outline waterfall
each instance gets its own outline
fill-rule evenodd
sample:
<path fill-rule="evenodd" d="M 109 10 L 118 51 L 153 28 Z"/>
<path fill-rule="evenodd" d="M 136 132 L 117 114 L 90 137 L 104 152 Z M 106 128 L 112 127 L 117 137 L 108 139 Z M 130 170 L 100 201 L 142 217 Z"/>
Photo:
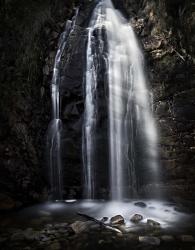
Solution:
<path fill-rule="evenodd" d="M 83 138 L 83 160 L 85 172 L 85 197 L 89 199 L 93 199 L 95 190 L 95 153 L 96 139 L 95 141 L 96 134 L 95 129 L 96 131 L 97 119 L 97 94 L 98 72 L 98 55 L 103 53 L 103 42 L 102 31 L 103 30 L 99 29 L 98 34 L 98 39 L 97 43 L 94 39 L 93 33 L 96 29 L 96 25 L 101 25 L 103 21 L 101 17 L 101 10 L 97 8 L 97 12 L 94 13 L 95 17 L 92 18 L 88 29 L 88 40 L 86 52 L 86 67 L 85 82 L 86 80 L 85 89 L 85 111 L 84 115 Z"/>
<path fill-rule="evenodd" d="M 108 115 L 109 153 L 110 187 L 110 197 L 114 200 L 120 200 L 138 195 L 140 186 L 146 183 L 155 182 L 157 179 L 158 165 L 157 160 L 158 156 L 157 149 L 157 133 L 151 106 L 151 94 L 148 88 L 146 78 L 144 74 L 143 57 L 133 30 L 129 23 L 123 17 L 114 7 L 111 0 L 100 0 L 94 9 L 88 30 L 88 38 L 86 58 L 85 99 L 84 140 L 83 149 L 84 155 L 86 196 L 89 198 L 94 198 L 94 189 L 97 184 L 95 175 L 94 164 L 94 154 L 96 139 L 97 108 L 98 64 L 97 57 L 105 57 L 107 66 L 104 74 L 107 78 L 108 98 Z M 103 30 L 106 34 L 103 38 Z M 104 52 L 105 47 L 108 50 Z"/>
<path fill-rule="evenodd" d="M 70 35 L 74 29 L 77 15 L 78 13 L 78 9 L 76 9 L 76 13 L 72 20 L 67 20 L 64 31 L 61 35 L 59 40 L 57 53 L 55 59 L 52 79 L 51 86 L 52 112 L 52 119 L 49 125 L 47 135 L 47 148 L 48 156 L 49 164 L 48 162 L 49 168 L 49 177 L 51 192 L 52 199 L 57 200 L 61 200 L 63 197 L 63 182 L 61 149 L 61 135 L 63 126 L 62 122 L 60 118 L 60 83 L 61 77 L 60 79 L 61 67 L 61 58 L 65 48 L 67 40 Z"/>

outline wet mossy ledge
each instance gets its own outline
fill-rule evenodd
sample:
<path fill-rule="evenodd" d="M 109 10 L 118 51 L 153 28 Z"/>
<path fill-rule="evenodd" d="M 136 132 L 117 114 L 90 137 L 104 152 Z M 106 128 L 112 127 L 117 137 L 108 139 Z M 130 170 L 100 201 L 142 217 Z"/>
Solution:
<path fill-rule="evenodd" d="M 76 37 L 72 37 L 72 43 L 67 50 L 71 58 L 78 58 L 85 43 L 79 43 L 81 37 L 85 35 L 85 30 L 94 2 L 88 0 L 78 1 L 56 1 L 52 4 L 50 0 L 39 1 L 1 1 L 0 24 L 1 35 L 0 40 L 0 53 L 1 57 L 0 72 L 1 93 L 0 104 L 0 138 L 1 142 L 0 153 L 0 209 L 4 210 L 17 208 L 21 206 L 48 199 L 49 193 L 49 185 L 46 176 L 47 171 L 45 157 L 45 136 L 51 116 L 50 85 L 54 61 L 59 37 L 64 28 L 65 22 L 73 16 L 75 7 L 80 5 L 79 23 L 76 28 Z M 160 139 L 159 144 L 159 150 L 161 157 L 162 178 L 160 185 L 163 191 L 169 191 L 169 196 L 180 199 L 194 200 L 195 182 L 195 171 L 193 167 L 195 162 L 195 104 L 193 99 L 195 88 L 195 77 L 194 73 L 195 53 L 194 48 L 195 34 L 194 30 L 195 18 L 195 5 L 189 1 L 176 0 L 172 1 L 161 0 L 157 1 L 151 0 L 146 1 L 123 0 L 119 1 L 113 1 L 116 7 L 124 13 L 135 30 L 140 41 L 140 45 L 144 51 L 148 78 L 152 86 L 154 102 L 154 113 L 158 122 Z M 82 194 L 81 173 L 82 169 L 81 148 L 81 132 L 84 103 L 82 93 L 82 84 L 80 67 L 84 67 L 81 63 L 71 61 L 72 73 L 70 66 L 67 78 L 72 75 L 77 63 L 77 78 L 76 82 L 69 80 L 69 84 L 64 87 L 63 97 L 63 118 L 66 123 L 66 136 L 65 140 L 67 151 L 64 157 L 64 168 L 68 171 L 65 175 L 65 196 L 69 198 L 80 198 Z M 102 188 L 100 196 L 106 197 L 107 190 Z"/>

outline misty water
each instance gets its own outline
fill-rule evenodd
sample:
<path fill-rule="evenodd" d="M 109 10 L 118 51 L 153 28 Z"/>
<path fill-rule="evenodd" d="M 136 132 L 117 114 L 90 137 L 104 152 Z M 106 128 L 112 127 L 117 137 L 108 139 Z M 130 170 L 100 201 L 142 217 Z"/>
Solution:
<path fill-rule="evenodd" d="M 144 70 L 143 56 L 134 32 L 131 26 L 115 8 L 110 0 L 103 0 L 98 3 L 93 12 L 88 30 L 88 42 L 86 52 L 85 105 L 84 134 L 83 132 L 84 142 L 83 147 L 85 174 L 85 197 L 90 199 L 94 197 L 94 189 L 99 186 L 95 173 L 95 163 L 96 159 L 94 155 L 98 136 L 95 131 L 97 126 L 98 112 L 97 105 L 98 85 L 102 78 L 106 78 L 105 86 L 108 90 L 108 100 L 107 104 L 108 114 L 108 136 L 109 168 L 110 198 L 113 200 L 121 200 L 125 198 L 136 197 L 141 186 L 146 184 L 145 181 L 148 177 L 151 183 L 158 183 L 158 161 L 157 138 L 157 131 L 152 113 L 152 94 L 149 90 Z M 97 75 L 102 66 L 103 76 Z"/>
<path fill-rule="evenodd" d="M 194 228 L 193 222 L 195 217 L 194 214 L 189 214 L 184 211 L 179 211 L 181 207 L 172 202 L 153 200 L 141 200 L 147 206 L 143 207 L 136 206 L 136 202 L 140 202 L 140 200 L 127 200 L 125 202 L 115 201 L 111 201 L 109 202 L 101 200 L 96 201 L 84 200 L 66 200 L 64 201 L 48 202 L 27 208 L 9 215 L 9 219 L 5 216 L 1 218 L 1 224 L 6 225 L 9 229 L 10 225 L 12 227 L 24 228 L 29 227 L 40 228 L 46 224 L 65 223 L 71 223 L 77 220 L 82 222 L 83 218 L 77 215 L 78 212 L 86 214 L 100 220 L 104 217 L 108 217 L 108 219 L 105 223 L 109 225 L 111 217 L 119 214 L 123 216 L 125 220 L 125 229 L 127 233 L 131 232 L 138 233 L 146 233 L 152 229 L 147 226 L 147 219 L 151 219 L 159 222 L 161 225 L 159 229 L 161 233 L 182 233 L 193 232 Z M 139 224 L 131 223 L 130 218 L 136 213 L 143 215 L 143 219 Z"/>

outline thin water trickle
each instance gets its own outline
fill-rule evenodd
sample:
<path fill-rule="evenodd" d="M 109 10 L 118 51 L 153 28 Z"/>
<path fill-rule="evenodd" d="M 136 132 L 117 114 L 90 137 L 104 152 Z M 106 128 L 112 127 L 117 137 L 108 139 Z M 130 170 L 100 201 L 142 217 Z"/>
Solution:
<path fill-rule="evenodd" d="M 71 33 L 74 29 L 77 15 L 78 13 L 78 8 L 75 15 L 71 22 L 69 19 L 66 23 L 64 32 L 61 35 L 59 40 L 57 53 L 55 59 L 51 87 L 52 109 L 52 119 L 49 125 L 47 135 L 47 147 L 49 166 L 49 177 L 51 192 L 51 198 L 54 200 L 59 199 L 57 200 L 62 200 L 63 196 L 63 176 L 62 172 L 61 141 L 61 135 L 63 126 L 62 122 L 60 118 L 60 83 L 61 77 L 60 79 L 61 65 L 61 58 L 65 48 L 67 40 Z"/>

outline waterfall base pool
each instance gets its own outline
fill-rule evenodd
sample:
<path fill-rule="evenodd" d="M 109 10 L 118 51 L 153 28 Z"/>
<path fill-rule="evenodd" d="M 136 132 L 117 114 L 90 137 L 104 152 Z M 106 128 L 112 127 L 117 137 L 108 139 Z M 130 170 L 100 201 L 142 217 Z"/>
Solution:
<path fill-rule="evenodd" d="M 26 227 L 40 227 L 48 223 L 58 223 L 65 222 L 70 223 L 79 220 L 84 220 L 76 213 L 83 213 L 100 220 L 104 217 L 107 217 L 106 225 L 110 223 L 110 218 L 116 215 L 120 215 L 124 217 L 125 223 L 125 227 L 128 229 L 146 225 L 149 218 L 160 223 L 161 230 L 166 231 L 177 231 L 184 232 L 187 228 L 189 229 L 193 227 L 193 219 L 195 215 L 191 209 L 181 204 L 176 204 L 172 202 L 153 200 L 127 200 L 122 202 L 118 201 L 90 200 L 64 200 L 66 201 L 47 202 L 22 209 L 16 212 L 3 215 L 1 218 L 0 226 L 12 227 L 15 226 L 23 228 Z M 138 225 L 129 220 L 135 214 L 139 214 L 143 216 L 143 218 Z"/>
<path fill-rule="evenodd" d="M 195 214 L 190 210 L 190 206 L 187 207 L 182 204 L 178 205 L 172 202 L 152 200 L 128 200 L 123 202 L 113 201 L 109 201 L 69 200 L 63 201 L 49 202 L 29 207 L 13 213 L 5 214 L 0 217 L 0 249 L 6 250 L 11 249 L 21 250 L 42 249 L 52 250 L 65 249 L 77 250 L 84 249 L 121 249 L 167 249 L 190 249 L 195 250 L 195 229 L 194 224 Z M 106 225 L 116 228 L 121 232 L 112 231 L 109 227 L 100 226 L 97 222 L 88 220 L 77 213 L 82 213 L 99 220 L 104 219 Z M 116 215 L 120 215 L 124 218 L 125 224 L 115 226 L 110 223 L 110 218 Z M 134 214 L 140 214 L 144 218 L 138 223 L 134 223 L 129 220 Z M 147 220 L 151 220 L 160 223 L 160 226 L 153 225 L 149 224 Z"/>

